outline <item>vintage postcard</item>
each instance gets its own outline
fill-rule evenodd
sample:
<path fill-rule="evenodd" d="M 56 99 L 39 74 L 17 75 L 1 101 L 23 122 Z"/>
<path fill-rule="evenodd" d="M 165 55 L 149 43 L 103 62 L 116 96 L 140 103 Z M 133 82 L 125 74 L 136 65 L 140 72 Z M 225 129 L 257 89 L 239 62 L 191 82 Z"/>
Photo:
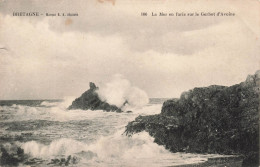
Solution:
<path fill-rule="evenodd" d="M 254 0 L 0 0 L 0 166 L 32 166 L 119 167 L 214 167 L 259 167 L 259 162 L 260 47 L 260 0 Z"/>

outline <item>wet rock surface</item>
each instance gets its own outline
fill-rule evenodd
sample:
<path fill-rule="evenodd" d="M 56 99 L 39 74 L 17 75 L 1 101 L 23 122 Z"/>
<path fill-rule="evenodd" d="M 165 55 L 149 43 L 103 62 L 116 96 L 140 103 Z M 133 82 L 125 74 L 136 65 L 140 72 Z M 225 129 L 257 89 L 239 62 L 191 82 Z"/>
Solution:
<path fill-rule="evenodd" d="M 25 161 L 28 157 L 25 153 L 24 155 L 24 150 L 22 148 L 11 145 L 7 148 L 2 145 L 0 145 L 0 165 L 3 166 L 18 166 L 18 164 Z"/>
<path fill-rule="evenodd" d="M 255 75 L 249 75 L 245 82 L 228 87 L 215 85 L 207 87 L 197 88 L 183 93 L 179 99 L 169 100 L 165 101 L 160 114 L 149 116 L 140 116 L 126 126 L 126 134 L 130 136 L 135 133 L 146 131 L 155 138 L 155 142 L 166 147 L 168 149 L 173 152 L 207 153 L 213 153 L 231 155 L 229 154 L 241 155 L 244 157 L 243 166 L 258 166 L 259 154 L 259 130 L 258 126 L 259 118 L 259 103 L 260 71 L 256 71 Z"/>
<path fill-rule="evenodd" d="M 46 165 L 64 166 L 69 166 L 75 164 L 77 164 L 79 160 L 78 159 L 77 157 L 73 157 L 70 155 L 66 158 L 59 158 L 51 159 L 51 162 Z"/>
<path fill-rule="evenodd" d="M 97 93 L 96 92 L 98 89 L 94 83 L 90 82 L 90 89 L 83 93 L 79 98 L 75 99 L 72 103 L 68 108 L 69 110 L 73 109 L 92 110 L 103 110 L 109 112 L 111 111 L 116 112 L 123 112 L 121 109 L 114 105 L 111 105 L 106 102 L 101 101 L 99 98 Z"/>
<path fill-rule="evenodd" d="M 80 159 L 75 156 L 72 156 L 70 155 L 66 157 L 56 158 L 50 160 L 52 161 L 49 162 L 40 158 L 29 158 L 31 157 L 27 154 L 25 154 L 23 149 L 15 144 L 14 142 L 12 145 L 0 145 L 0 166 L 19 166 L 23 165 L 34 166 L 43 166 L 43 164 L 49 165 L 52 166 L 69 166 L 77 164 L 80 160 Z"/>

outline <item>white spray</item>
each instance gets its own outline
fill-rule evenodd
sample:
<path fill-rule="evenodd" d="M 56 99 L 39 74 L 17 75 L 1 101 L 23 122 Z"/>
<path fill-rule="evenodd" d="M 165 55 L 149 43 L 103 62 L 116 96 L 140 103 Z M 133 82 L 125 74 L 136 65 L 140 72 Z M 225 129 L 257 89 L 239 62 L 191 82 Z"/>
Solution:
<path fill-rule="evenodd" d="M 134 107 L 138 107 L 146 105 L 149 101 L 147 94 L 142 90 L 136 87 L 132 86 L 130 82 L 121 75 L 119 74 L 113 76 L 112 80 L 101 87 L 97 91 L 99 98 L 102 100 L 121 108 L 127 100 L 127 105 Z"/>

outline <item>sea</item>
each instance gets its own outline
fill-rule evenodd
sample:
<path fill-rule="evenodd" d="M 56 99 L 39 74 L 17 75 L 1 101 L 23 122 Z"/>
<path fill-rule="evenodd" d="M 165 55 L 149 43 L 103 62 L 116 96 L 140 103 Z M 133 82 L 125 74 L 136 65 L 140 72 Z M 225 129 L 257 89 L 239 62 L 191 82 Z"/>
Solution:
<path fill-rule="evenodd" d="M 146 167 L 162 167 L 201 162 L 206 161 L 206 159 L 215 155 L 210 155 L 183 153 L 171 153 L 162 146 L 154 143 L 154 138 L 150 136 L 147 132 L 141 132 L 130 137 L 125 134 L 125 127 L 129 121 L 133 121 L 138 115 L 146 115 L 159 114 L 161 110 L 162 104 L 166 99 L 154 98 L 146 105 L 142 107 L 130 108 L 132 113 L 122 112 L 124 113 L 109 112 L 105 112 L 101 110 L 91 111 L 93 110 L 67 110 L 73 99 L 68 98 L 61 100 L 16 100 L 0 101 L 0 147 L 5 149 L 9 155 L 16 156 L 17 148 L 21 148 L 26 158 L 22 161 L 15 165 L 20 166 L 76 166 L 83 167 L 87 166 L 100 167 L 135 167 L 139 166 Z"/>

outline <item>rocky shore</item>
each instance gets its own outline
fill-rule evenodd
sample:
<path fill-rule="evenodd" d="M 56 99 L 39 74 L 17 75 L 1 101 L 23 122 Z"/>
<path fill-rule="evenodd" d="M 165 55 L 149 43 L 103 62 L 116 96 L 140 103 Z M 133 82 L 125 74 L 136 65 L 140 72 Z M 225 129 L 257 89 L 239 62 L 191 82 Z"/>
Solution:
<path fill-rule="evenodd" d="M 94 110 L 103 110 L 109 112 L 111 111 L 116 112 L 123 112 L 121 109 L 114 105 L 111 105 L 106 102 L 104 102 L 100 100 L 96 91 L 98 90 L 98 87 L 93 83 L 91 82 L 89 83 L 90 89 L 83 93 L 79 98 L 75 99 L 72 103 L 68 108 L 69 110 L 76 109 L 89 110 L 87 109 Z"/>
<path fill-rule="evenodd" d="M 243 159 L 243 166 L 258 166 L 259 162 L 259 104 L 260 82 L 260 71 L 258 71 L 253 75 L 249 75 L 245 82 L 228 87 L 214 85 L 207 87 L 195 88 L 187 92 L 184 92 L 179 99 L 169 100 L 165 101 L 160 114 L 148 116 L 139 116 L 132 122 L 127 125 L 125 133 L 130 136 L 135 133 L 146 131 L 155 138 L 154 142 L 164 146 L 172 152 L 206 153 L 213 153 L 227 155 L 242 155 Z"/>

